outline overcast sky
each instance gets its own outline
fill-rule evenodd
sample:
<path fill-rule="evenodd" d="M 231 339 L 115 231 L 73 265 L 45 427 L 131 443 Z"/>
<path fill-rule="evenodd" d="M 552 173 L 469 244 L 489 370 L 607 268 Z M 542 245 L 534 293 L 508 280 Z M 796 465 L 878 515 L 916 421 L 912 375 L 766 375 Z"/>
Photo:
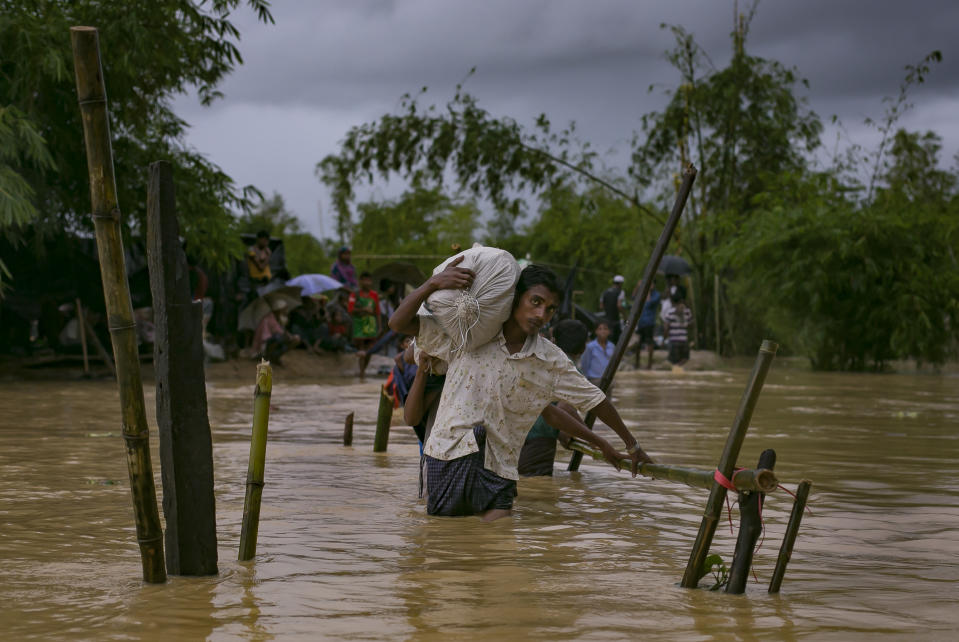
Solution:
<path fill-rule="evenodd" d="M 254 184 L 267 195 L 277 191 L 313 234 L 329 236 L 334 232 L 328 195 L 313 173 L 317 162 L 336 149 L 347 129 L 395 110 L 400 96 L 428 85 L 430 102 L 445 103 L 472 66 L 478 69 L 465 86 L 490 112 L 528 123 L 544 111 L 556 125 L 575 119 L 582 137 L 599 150 L 609 150 L 608 165 L 617 168 L 642 114 L 664 106 L 663 88 L 675 85 L 677 76 L 662 54 L 674 44 L 670 33 L 659 28 L 662 22 L 685 26 L 720 67 L 729 59 L 734 3 L 721 0 L 331 0 L 273 0 L 274 25 L 262 25 L 247 8 L 233 14 L 242 39 L 239 46 L 245 62 L 219 87 L 227 97 L 203 108 L 192 95 L 177 100 L 175 108 L 192 126 L 187 141 L 243 185 Z M 944 138 L 943 162 L 950 166 L 959 147 L 959 5 L 955 0 L 867 0 L 843 2 L 835 0 L 764 0 L 759 6 L 746 47 L 751 53 L 794 66 L 811 83 L 806 98 L 826 124 L 834 113 L 841 119 L 849 139 L 863 145 L 874 145 L 879 136 L 863 124 L 863 118 L 883 116 L 882 97 L 896 94 L 906 66 L 938 48 L 945 58 L 911 95 L 915 107 L 901 122 L 907 129 L 932 129 Z M 374 189 L 374 196 L 394 195 L 396 186 Z M 831 146 L 836 131 L 828 127 L 824 142 Z"/>

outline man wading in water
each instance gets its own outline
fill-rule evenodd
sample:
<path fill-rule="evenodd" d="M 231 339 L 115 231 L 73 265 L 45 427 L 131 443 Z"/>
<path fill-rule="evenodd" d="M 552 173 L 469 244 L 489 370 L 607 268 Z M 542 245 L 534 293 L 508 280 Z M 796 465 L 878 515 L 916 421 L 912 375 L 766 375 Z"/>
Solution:
<path fill-rule="evenodd" d="M 518 457 L 530 427 L 541 413 L 547 422 L 563 432 L 596 445 L 618 470 L 620 459 L 627 458 L 574 417 L 549 403 L 555 400 L 565 400 L 583 414 L 591 410 L 625 441 L 634 477 L 640 463 L 652 461 L 635 440 L 603 393 L 586 379 L 559 348 L 538 334 L 556 312 L 561 290 L 555 275 L 549 269 L 532 264 L 522 271 L 516 286 L 512 312 L 499 334 L 489 342 L 468 352 L 453 353 L 452 342 L 435 320 L 415 314 L 423 302 L 436 290 L 469 288 L 475 276 L 472 271 L 457 266 L 463 258 L 457 259 L 403 300 L 389 321 L 390 328 L 399 333 L 415 335 L 418 347 L 429 355 L 448 362 L 447 378 L 432 431 L 425 447 L 428 514 L 448 516 L 479 515 L 487 522 L 510 515 L 516 491 Z"/>

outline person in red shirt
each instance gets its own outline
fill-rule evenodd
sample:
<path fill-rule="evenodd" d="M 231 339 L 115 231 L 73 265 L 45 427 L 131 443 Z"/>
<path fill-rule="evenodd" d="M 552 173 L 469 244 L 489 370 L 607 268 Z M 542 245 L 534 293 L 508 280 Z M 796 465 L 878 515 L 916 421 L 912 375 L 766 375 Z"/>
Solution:
<path fill-rule="evenodd" d="M 353 319 L 353 342 L 358 351 L 359 369 L 360 380 L 363 380 L 370 357 L 366 352 L 374 343 L 379 333 L 381 326 L 380 304 L 377 292 L 372 289 L 372 275 L 368 272 L 363 272 L 359 279 L 359 290 L 350 294 L 347 310 Z"/>

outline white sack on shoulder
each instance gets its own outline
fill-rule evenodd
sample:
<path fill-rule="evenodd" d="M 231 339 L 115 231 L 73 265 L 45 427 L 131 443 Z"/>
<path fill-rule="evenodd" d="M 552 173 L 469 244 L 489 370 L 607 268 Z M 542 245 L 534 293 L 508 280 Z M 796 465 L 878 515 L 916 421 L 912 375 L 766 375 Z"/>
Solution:
<path fill-rule="evenodd" d="M 511 314 L 516 282 L 519 277 L 520 269 L 515 259 L 509 252 L 496 248 L 477 245 L 448 259 L 434 269 L 434 275 L 444 270 L 450 262 L 462 255 L 463 260 L 457 267 L 469 269 L 475 273 L 473 284 L 468 290 L 440 290 L 430 295 L 425 304 L 426 309 L 436 320 L 452 340 L 453 353 L 472 350 L 486 343 L 495 337 Z"/>

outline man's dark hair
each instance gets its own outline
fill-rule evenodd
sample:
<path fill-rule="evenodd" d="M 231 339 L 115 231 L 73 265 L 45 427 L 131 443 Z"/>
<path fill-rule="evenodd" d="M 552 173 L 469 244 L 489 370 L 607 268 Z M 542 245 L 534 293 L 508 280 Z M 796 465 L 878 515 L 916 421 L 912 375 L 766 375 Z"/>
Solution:
<path fill-rule="evenodd" d="M 261 238 L 265 238 L 269 239 L 270 235 L 268 231 L 266 230 L 259 230 L 256 234 L 257 239 Z"/>
<path fill-rule="evenodd" d="M 515 307 L 523 293 L 532 287 L 538 285 L 542 285 L 561 298 L 563 293 L 558 278 L 554 272 L 546 267 L 534 264 L 532 264 L 523 269 L 518 280 L 516 287 L 513 305 Z"/>
<path fill-rule="evenodd" d="M 370 272 L 366 271 L 365 271 L 361 273 L 359 278 L 372 278 L 372 274 Z"/>
<path fill-rule="evenodd" d="M 584 352 L 586 343 L 588 338 L 588 331 L 585 325 L 581 321 L 574 319 L 566 319 L 559 322 L 553 329 L 554 343 L 564 351 L 568 356 L 573 356 L 578 355 Z"/>
<path fill-rule="evenodd" d="M 611 329 L 610 323 L 606 319 L 601 317 L 602 318 L 597 319 L 594 329 L 594 331 L 600 327 L 598 326 L 605 326 L 608 328 L 606 329 Z"/>

